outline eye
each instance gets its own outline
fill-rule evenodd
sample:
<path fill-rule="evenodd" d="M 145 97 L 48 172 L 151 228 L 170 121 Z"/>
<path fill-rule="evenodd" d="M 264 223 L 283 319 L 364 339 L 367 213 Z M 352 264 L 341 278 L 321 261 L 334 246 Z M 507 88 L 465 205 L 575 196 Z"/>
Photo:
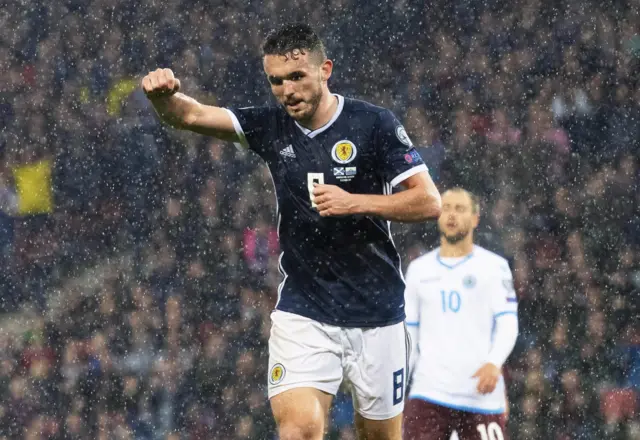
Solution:
<path fill-rule="evenodd" d="M 298 81 L 302 79 L 303 77 L 303 75 L 298 73 L 294 73 L 291 77 L 291 80 L 294 81 Z"/>
<path fill-rule="evenodd" d="M 283 80 L 280 78 L 269 78 L 269 81 L 272 85 L 277 86 L 281 85 L 283 84 Z"/>

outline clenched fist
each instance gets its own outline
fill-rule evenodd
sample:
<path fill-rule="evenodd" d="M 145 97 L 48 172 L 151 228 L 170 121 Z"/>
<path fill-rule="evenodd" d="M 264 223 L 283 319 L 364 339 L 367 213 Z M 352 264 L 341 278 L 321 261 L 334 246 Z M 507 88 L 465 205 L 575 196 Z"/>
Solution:
<path fill-rule="evenodd" d="M 324 217 L 327 216 L 342 216 L 352 214 L 355 207 L 355 202 L 354 195 L 346 191 L 335 185 L 314 184 L 313 193 L 313 201 L 316 203 L 319 214 Z"/>
<path fill-rule="evenodd" d="M 170 96 L 176 93 L 180 88 L 180 81 L 176 78 L 171 70 L 166 68 L 163 69 L 159 68 L 145 76 L 142 81 L 142 87 L 147 97 L 151 99 L 153 98 L 165 96 Z"/>

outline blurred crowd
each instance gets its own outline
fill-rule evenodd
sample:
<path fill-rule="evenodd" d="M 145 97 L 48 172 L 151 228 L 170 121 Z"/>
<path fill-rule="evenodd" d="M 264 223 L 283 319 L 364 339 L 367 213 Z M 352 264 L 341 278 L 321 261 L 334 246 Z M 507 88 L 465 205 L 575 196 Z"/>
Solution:
<path fill-rule="evenodd" d="M 157 67 L 172 67 L 185 92 L 206 103 L 221 105 L 259 104 L 272 99 L 261 70 L 260 43 L 266 32 L 286 20 L 305 20 L 315 25 L 336 65 L 329 87 L 335 92 L 390 107 L 404 123 L 441 190 L 461 185 L 482 197 L 482 217 L 478 243 L 510 259 L 520 301 L 520 339 L 504 370 L 509 389 L 511 439 L 640 439 L 638 396 L 640 389 L 640 3 L 636 0 L 545 0 L 383 1 L 329 0 L 293 5 L 286 1 L 116 0 L 0 1 L 0 62 L 5 73 L 0 88 L 0 283 L 2 316 L 20 316 L 28 305 L 36 314 L 23 331 L 0 333 L 0 439 L 210 439 L 231 440 L 276 438 L 266 398 L 266 344 L 279 276 L 277 269 L 278 245 L 274 225 L 275 200 L 269 172 L 255 156 L 209 138 L 162 127 L 138 87 L 142 75 Z M 406 263 L 438 244 L 434 224 L 394 225 L 396 242 Z M 346 391 L 339 394 L 332 417 L 331 439 L 355 439 Z"/>

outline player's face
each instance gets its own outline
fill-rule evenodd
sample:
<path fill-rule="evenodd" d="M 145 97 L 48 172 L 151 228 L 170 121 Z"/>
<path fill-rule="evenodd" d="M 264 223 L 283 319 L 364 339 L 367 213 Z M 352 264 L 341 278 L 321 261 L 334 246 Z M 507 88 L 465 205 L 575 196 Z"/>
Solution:
<path fill-rule="evenodd" d="M 272 92 L 291 117 L 302 122 L 310 120 L 316 112 L 323 95 L 324 87 L 331 72 L 332 65 L 330 60 L 319 62 L 314 54 L 295 50 L 291 53 L 286 55 L 266 55 L 263 60 L 264 68 L 271 86 Z"/>
<path fill-rule="evenodd" d="M 463 192 L 455 191 L 447 191 L 442 196 L 442 213 L 438 220 L 438 226 L 441 236 L 445 238 L 449 243 L 454 244 L 463 240 L 474 230 L 478 223 L 479 218 L 478 213 L 473 213 L 472 201 L 469 195 Z"/>

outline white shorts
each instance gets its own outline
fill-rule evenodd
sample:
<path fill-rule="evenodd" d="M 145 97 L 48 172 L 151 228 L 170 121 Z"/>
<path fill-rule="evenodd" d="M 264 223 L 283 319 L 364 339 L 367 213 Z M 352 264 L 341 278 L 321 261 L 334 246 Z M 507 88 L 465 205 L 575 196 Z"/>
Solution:
<path fill-rule="evenodd" d="M 311 387 L 335 395 L 343 382 L 351 389 L 354 408 L 363 418 L 375 420 L 387 420 L 403 412 L 410 344 L 408 333 L 403 322 L 389 326 L 374 328 L 344 328 L 320 323 L 311 319 L 283 311 L 274 311 L 271 316 L 272 324 L 269 342 L 269 367 L 268 390 L 269 398 L 291 389 L 302 387 Z"/>

